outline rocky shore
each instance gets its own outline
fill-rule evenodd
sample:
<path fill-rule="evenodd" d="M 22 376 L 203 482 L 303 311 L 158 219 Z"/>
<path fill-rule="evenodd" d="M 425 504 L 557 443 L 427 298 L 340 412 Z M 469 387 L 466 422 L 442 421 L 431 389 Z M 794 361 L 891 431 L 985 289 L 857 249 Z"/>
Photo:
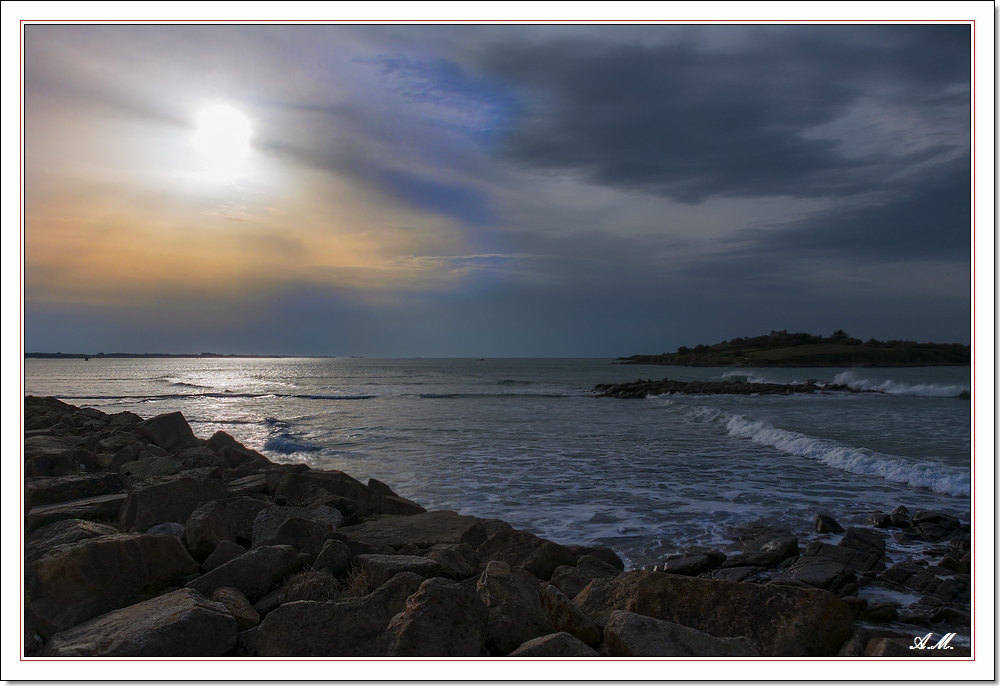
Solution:
<path fill-rule="evenodd" d="M 625 399 L 639 399 L 654 395 L 673 394 L 727 394 L 750 395 L 783 395 L 828 392 L 845 392 L 854 393 L 878 391 L 862 391 L 843 384 L 824 383 L 812 379 L 804 383 L 787 384 L 775 383 L 752 383 L 740 381 L 680 381 L 667 378 L 657 380 L 640 378 L 634 381 L 615 384 L 598 384 L 593 390 L 597 397 L 613 397 Z"/>
<path fill-rule="evenodd" d="M 949 657 L 969 655 L 970 595 L 971 548 L 968 524 L 940 512 L 873 513 L 865 526 L 843 529 L 829 516 L 816 514 L 816 539 L 808 542 L 766 525 L 741 531 L 732 551 L 684 550 L 648 570 L 630 570 L 610 548 L 557 544 L 497 520 L 424 509 L 373 478 L 366 485 L 342 472 L 314 470 L 303 464 L 276 464 L 222 432 L 199 439 L 179 412 L 145 419 L 128 412 L 111 414 L 32 396 L 25 398 L 24 477 L 24 654 L 28 657 L 324 656 L 333 657 L 687 657 L 858 656 Z M 959 635 L 948 650 L 910 650 L 915 636 L 930 634 L 929 649 L 946 632 Z M 894 563 L 885 550 L 890 536 L 895 546 L 915 551 Z M 886 599 L 870 603 L 864 589 L 881 589 Z"/>

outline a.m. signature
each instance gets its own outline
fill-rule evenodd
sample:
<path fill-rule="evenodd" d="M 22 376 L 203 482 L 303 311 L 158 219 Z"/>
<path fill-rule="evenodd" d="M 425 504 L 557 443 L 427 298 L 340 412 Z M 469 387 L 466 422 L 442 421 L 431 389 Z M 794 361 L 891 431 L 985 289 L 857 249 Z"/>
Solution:
<path fill-rule="evenodd" d="M 914 650 L 948 650 L 953 649 L 949 644 L 956 635 L 955 632 L 944 634 L 932 647 L 927 645 L 932 639 L 934 633 L 929 633 L 922 637 L 918 636 L 914 638 L 914 644 L 908 648 Z"/>

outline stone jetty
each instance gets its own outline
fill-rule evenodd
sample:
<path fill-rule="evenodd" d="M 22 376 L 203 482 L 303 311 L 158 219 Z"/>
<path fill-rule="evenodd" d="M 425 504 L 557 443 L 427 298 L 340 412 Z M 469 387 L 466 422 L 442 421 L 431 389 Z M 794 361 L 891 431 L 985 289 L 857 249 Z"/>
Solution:
<path fill-rule="evenodd" d="M 963 631 L 968 638 L 971 548 L 967 524 L 939 512 L 873 513 L 867 525 L 843 530 L 830 515 L 817 516 L 817 540 L 808 542 L 766 526 L 744 531 L 735 551 L 680 550 L 651 569 L 629 571 L 611 548 L 557 544 L 498 520 L 425 509 L 376 479 L 363 483 L 342 472 L 316 470 L 302 464 L 277 464 L 220 431 L 207 439 L 196 436 L 180 412 L 145 418 L 128 412 L 109 414 L 47 398 L 25 397 L 24 476 L 24 654 L 28 657 L 565 657 L 598 659 L 602 657 L 951 656 L 970 654 L 958 641 L 948 650 L 908 650 L 916 635 Z M 919 599 L 910 603 L 870 602 L 858 593 L 868 585 Z M 892 564 L 885 552 L 889 535 L 902 545 L 920 543 L 922 554 Z"/>

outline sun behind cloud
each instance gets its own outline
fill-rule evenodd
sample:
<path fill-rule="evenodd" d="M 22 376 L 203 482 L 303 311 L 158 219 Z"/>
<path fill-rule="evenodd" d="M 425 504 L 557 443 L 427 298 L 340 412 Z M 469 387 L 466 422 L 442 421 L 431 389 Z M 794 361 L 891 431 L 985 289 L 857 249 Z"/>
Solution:
<path fill-rule="evenodd" d="M 191 141 L 196 151 L 204 158 L 208 170 L 211 174 L 230 178 L 239 176 L 249 155 L 253 129 L 251 121 L 243 112 L 225 103 L 213 103 L 200 110 L 196 117 L 196 127 Z"/>

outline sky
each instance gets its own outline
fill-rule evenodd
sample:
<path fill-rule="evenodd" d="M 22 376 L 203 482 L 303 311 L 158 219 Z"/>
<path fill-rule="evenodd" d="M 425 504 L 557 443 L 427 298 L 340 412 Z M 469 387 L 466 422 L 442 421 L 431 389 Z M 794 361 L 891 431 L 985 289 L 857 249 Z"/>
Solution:
<path fill-rule="evenodd" d="M 140 352 L 469 357 L 603 357 L 658 352 L 783 329 L 828 335 L 839 328 L 858 338 L 971 342 L 971 32 L 968 24 L 784 25 L 26 25 L 23 33 L 24 351 Z"/>

